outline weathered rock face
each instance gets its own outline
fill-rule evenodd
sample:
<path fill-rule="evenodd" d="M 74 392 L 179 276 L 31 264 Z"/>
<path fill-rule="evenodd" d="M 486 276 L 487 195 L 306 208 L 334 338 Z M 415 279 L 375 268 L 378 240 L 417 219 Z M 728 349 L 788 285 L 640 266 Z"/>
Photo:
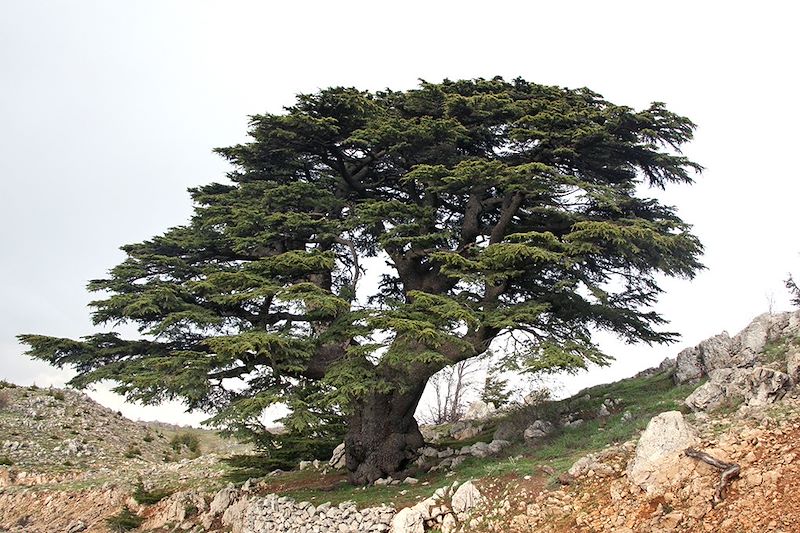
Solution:
<path fill-rule="evenodd" d="M 480 503 L 482 499 L 482 495 L 470 480 L 458 487 L 458 488 L 453 495 L 452 500 L 452 509 L 456 516 L 463 519 L 464 515 L 470 511 Z"/>
<path fill-rule="evenodd" d="M 680 477 L 686 465 L 691 466 L 691 460 L 682 456 L 683 449 L 695 444 L 698 440 L 696 433 L 686 421 L 681 413 L 677 411 L 670 411 L 657 415 L 651 419 L 646 429 L 642 434 L 636 447 L 634 458 L 630 463 L 628 469 L 628 476 L 631 482 L 649 493 L 655 493 L 660 489 L 674 482 L 675 478 Z"/>
<path fill-rule="evenodd" d="M 695 347 L 688 348 L 679 353 L 676 360 L 675 379 L 677 383 L 684 383 L 698 380 L 707 374 L 712 369 L 732 366 L 729 362 L 731 358 L 731 339 L 726 331 L 703 341 Z"/>
<path fill-rule="evenodd" d="M 711 371 L 709 377 L 709 381 L 697 389 L 686 398 L 685 402 L 693 411 L 704 411 L 713 410 L 727 403 L 743 403 L 747 405 L 764 405 L 772 403 L 781 399 L 794 384 L 789 374 L 763 367 L 754 368 L 724 368 Z"/>
<path fill-rule="evenodd" d="M 800 384 L 800 349 L 793 347 L 787 355 L 787 373 L 793 381 L 795 385 Z"/>
<path fill-rule="evenodd" d="M 725 332 L 705 340 L 694 347 L 683 350 L 677 355 L 674 379 L 677 384 L 692 382 L 708 375 L 714 370 L 728 368 L 750 368 L 764 363 L 762 353 L 769 342 L 796 335 L 800 332 L 800 311 L 779 314 L 764 314 L 757 317 L 745 328 L 732 338 Z"/>
<path fill-rule="evenodd" d="M 344 468 L 346 464 L 345 443 L 343 442 L 336 447 L 333 451 L 332 456 L 328 463 L 329 467 L 336 469 Z"/>
<path fill-rule="evenodd" d="M 200 492 L 192 490 L 188 491 L 181 491 L 173 494 L 161 502 L 158 506 L 157 511 L 152 513 L 144 525 L 144 529 L 158 529 L 170 524 L 178 524 L 182 523 L 189 517 L 190 511 L 203 513 L 208 509 L 208 505 Z"/>
<path fill-rule="evenodd" d="M 525 430 L 523 436 L 526 441 L 534 441 L 546 436 L 553 432 L 554 428 L 550 422 L 541 419 L 536 421 L 527 428 Z"/>

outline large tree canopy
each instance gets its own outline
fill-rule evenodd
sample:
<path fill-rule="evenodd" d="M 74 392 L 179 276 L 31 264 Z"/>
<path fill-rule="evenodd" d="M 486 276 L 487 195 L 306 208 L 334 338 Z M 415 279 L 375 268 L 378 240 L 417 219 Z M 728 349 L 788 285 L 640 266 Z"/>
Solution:
<path fill-rule="evenodd" d="M 109 378 L 131 399 L 149 402 L 183 398 L 190 408 L 210 411 L 221 427 L 260 430 L 259 416 L 270 403 L 285 403 L 292 412 L 284 421 L 289 429 L 312 434 L 340 415 L 347 421 L 347 464 L 354 482 L 365 483 L 409 467 L 422 440 L 412 416 L 429 377 L 443 367 L 483 353 L 496 338 L 510 339 L 505 358 L 522 371 L 571 370 L 607 360 L 590 339 L 593 328 L 615 332 L 629 341 L 668 342 L 674 335 L 658 330 L 663 321 L 654 311 L 658 275 L 691 277 L 700 267 L 701 244 L 672 208 L 640 195 L 648 186 L 662 188 L 673 183 L 690 183 L 699 166 L 680 154 L 679 146 L 692 138 L 694 124 L 657 103 L 642 111 L 612 104 L 588 89 L 573 90 L 499 78 L 426 83 L 413 90 L 372 92 L 340 87 L 303 95 L 283 113 L 252 116 L 249 143 L 217 150 L 234 165 L 227 181 L 190 189 L 196 212 L 190 222 L 143 243 L 123 246 L 127 259 L 88 287 L 104 297 L 91 303 L 95 324 L 137 324 L 142 338 L 128 341 L 111 332 L 72 340 L 33 335 L 20 335 L 33 357 L 78 370 L 73 384 L 80 387 Z"/>

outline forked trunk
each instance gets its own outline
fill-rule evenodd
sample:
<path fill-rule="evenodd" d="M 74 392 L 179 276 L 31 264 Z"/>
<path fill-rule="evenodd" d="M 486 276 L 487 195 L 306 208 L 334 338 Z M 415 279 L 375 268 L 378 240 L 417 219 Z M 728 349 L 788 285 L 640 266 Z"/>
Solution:
<path fill-rule="evenodd" d="M 402 479 L 413 471 L 413 463 L 418 455 L 417 451 L 425 443 L 413 416 L 425 386 L 424 382 L 403 393 L 373 394 L 365 398 L 350 420 L 345 441 L 346 456 L 350 482 L 356 484 L 372 484 L 375 480 L 391 476 L 396 479 Z"/>

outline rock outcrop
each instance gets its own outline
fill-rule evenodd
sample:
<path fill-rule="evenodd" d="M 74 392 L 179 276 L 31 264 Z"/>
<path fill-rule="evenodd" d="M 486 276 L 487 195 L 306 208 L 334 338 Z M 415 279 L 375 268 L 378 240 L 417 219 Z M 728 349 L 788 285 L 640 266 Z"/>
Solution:
<path fill-rule="evenodd" d="M 716 409 L 727 404 L 733 407 L 742 404 L 753 406 L 773 403 L 783 398 L 793 385 L 793 381 L 788 374 L 765 367 L 753 368 L 722 368 L 711 371 L 709 375 L 709 381 L 698 388 L 686 398 L 685 402 L 693 411 L 708 411 Z"/>
<path fill-rule="evenodd" d="M 764 349 L 772 342 L 795 337 L 800 333 L 800 311 L 775 314 L 763 314 L 758 316 L 745 328 L 732 338 L 725 332 L 705 340 L 695 346 L 682 351 L 677 355 L 674 377 L 676 383 L 681 384 L 699 380 L 715 370 L 729 368 L 749 368 L 764 364 Z"/>

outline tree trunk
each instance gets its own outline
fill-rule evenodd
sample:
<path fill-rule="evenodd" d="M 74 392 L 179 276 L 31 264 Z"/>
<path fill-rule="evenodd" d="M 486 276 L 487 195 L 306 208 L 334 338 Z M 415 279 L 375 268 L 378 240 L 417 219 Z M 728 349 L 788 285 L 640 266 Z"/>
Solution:
<path fill-rule="evenodd" d="M 345 439 L 346 456 L 350 482 L 356 484 L 372 484 L 375 480 L 391 476 L 396 479 L 402 479 L 412 472 L 418 449 L 423 446 L 424 442 L 415 419 L 414 414 L 425 387 L 425 380 L 402 393 L 374 394 L 367 396 L 357 408 L 350 421 Z"/>

